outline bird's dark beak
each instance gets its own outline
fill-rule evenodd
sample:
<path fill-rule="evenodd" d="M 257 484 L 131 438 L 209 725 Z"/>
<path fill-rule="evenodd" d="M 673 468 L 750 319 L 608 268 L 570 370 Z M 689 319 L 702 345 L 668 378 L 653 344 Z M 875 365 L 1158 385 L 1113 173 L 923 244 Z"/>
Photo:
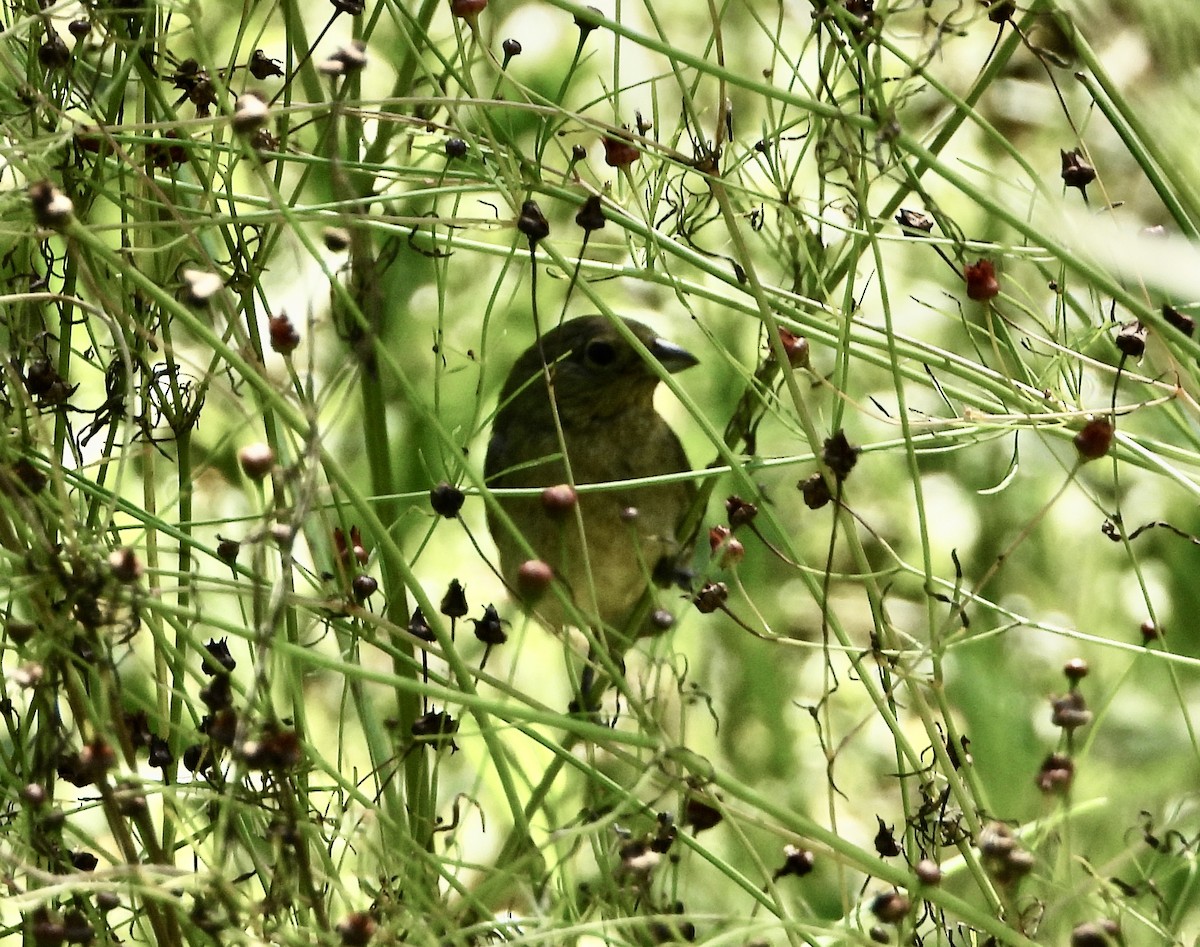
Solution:
<path fill-rule="evenodd" d="M 649 347 L 650 351 L 669 373 L 677 373 L 698 364 L 699 360 L 685 349 L 673 343 L 661 338 L 655 338 Z"/>

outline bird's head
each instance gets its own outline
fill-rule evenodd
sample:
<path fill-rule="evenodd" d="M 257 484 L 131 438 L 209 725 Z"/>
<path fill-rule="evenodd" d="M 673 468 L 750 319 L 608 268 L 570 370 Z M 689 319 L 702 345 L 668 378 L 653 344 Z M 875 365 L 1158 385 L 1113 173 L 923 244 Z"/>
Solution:
<path fill-rule="evenodd" d="M 616 414 L 639 405 L 650 406 L 659 377 L 644 355 L 619 329 L 603 316 L 593 315 L 573 319 L 544 334 L 539 345 L 532 346 L 518 359 L 501 392 L 500 401 L 511 410 L 541 414 L 549 404 L 543 379 L 543 358 L 551 373 L 555 397 L 560 413 L 597 419 Z M 646 325 L 631 319 L 622 319 L 624 325 L 666 372 L 675 373 L 697 364 L 698 360 L 683 348 L 660 337 Z"/>

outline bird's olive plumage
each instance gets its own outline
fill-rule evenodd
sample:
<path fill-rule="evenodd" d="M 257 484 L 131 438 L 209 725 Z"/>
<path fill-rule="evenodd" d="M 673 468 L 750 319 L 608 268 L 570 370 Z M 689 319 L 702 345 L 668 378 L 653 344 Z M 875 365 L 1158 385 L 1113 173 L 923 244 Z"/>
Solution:
<path fill-rule="evenodd" d="M 603 316 L 588 316 L 568 321 L 545 335 L 519 357 L 504 384 L 484 467 L 489 485 L 498 488 L 543 487 L 569 482 L 561 447 L 565 446 L 575 484 L 614 483 L 690 470 L 680 440 L 654 408 L 653 398 L 659 377 L 638 350 Z M 620 632 L 641 632 L 627 627 L 656 574 L 670 573 L 682 553 L 678 531 L 697 489 L 691 480 L 655 485 L 617 488 L 578 497 L 587 554 L 586 558 L 576 515 L 550 516 L 538 496 L 504 498 L 499 502 L 539 559 L 548 563 L 570 591 L 573 602 L 593 625 L 597 619 Z M 695 364 L 697 359 L 635 320 L 623 322 L 667 372 L 676 372 Z M 489 513 L 489 525 L 498 547 L 503 575 L 511 588 L 516 588 L 518 569 L 531 557 L 512 533 Z M 535 614 L 552 627 L 570 623 L 555 595 L 545 595 L 534 605 Z M 549 366 L 553 396 L 562 430 L 560 444 L 542 360 Z"/>

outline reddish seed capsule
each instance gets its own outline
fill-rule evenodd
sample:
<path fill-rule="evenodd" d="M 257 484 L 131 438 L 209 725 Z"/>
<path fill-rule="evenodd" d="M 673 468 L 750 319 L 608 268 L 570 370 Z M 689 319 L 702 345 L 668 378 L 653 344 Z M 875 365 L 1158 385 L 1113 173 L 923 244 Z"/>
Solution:
<path fill-rule="evenodd" d="M 553 571 L 547 563 L 541 560 L 534 559 L 525 561 L 519 568 L 517 578 L 517 590 L 523 600 L 530 601 L 535 601 L 543 595 L 549 587 L 553 580 Z"/>
<path fill-rule="evenodd" d="M 603 140 L 606 164 L 611 167 L 618 168 L 626 167 L 637 161 L 640 156 L 640 152 L 631 140 L 606 135 Z"/>
<path fill-rule="evenodd" d="M 1106 418 L 1098 418 L 1090 421 L 1075 435 L 1074 444 L 1082 462 L 1098 459 L 1106 455 L 1109 451 L 1114 433 L 1113 424 Z"/>
<path fill-rule="evenodd" d="M 450 6 L 452 14 L 457 17 L 472 20 L 476 18 L 488 6 L 488 0 L 451 0 Z"/>
<path fill-rule="evenodd" d="M 990 260 L 980 259 L 976 263 L 967 265 L 964 272 L 967 294 L 970 299 L 978 301 L 985 301 L 993 298 L 999 294 L 1000 289 L 994 265 Z"/>
<path fill-rule="evenodd" d="M 794 368 L 808 368 L 810 361 L 810 348 L 807 339 L 781 327 L 779 331 L 779 336 L 790 365 Z"/>
<path fill-rule="evenodd" d="M 270 317 L 268 324 L 268 329 L 271 347 L 277 353 L 286 355 L 291 353 L 299 346 L 301 339 L 287 314 L 281 313 Z"/>
<path fill-rule="evenodd" d="M 251 480 L 262 481 L 271 471 L 275 462 L 275 453 L 268 445 L 259 443 L 246 446 L 239 450 L 238 455 L 239 463 L 243 471 Z"/>
<path fill-rule="evenodd" d="M 543 489 L 541 496 L 541 502 L 546 515 L 555 520 L 565 519 L 574 509 L 578 501 L 578 495 L 574 488 L 567 484 L 560 484 Z"/>

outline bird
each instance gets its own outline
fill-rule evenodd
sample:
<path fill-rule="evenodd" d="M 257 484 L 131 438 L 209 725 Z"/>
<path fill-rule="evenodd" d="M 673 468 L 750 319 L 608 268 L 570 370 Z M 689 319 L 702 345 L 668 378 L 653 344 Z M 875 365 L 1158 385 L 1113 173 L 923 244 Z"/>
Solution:
<path fill-rule="evenodd" d="M 680 439 L 653 405 L 660 377 L 642 354 L 606 316 L 590 315 L 568 320 L 546 333 L 517 358 L 502 387 L 485 460 L 485 483 L 492 488 L 544 488 L 541 496 L 498 496 L 497 503 L 521 535 L 520 540 L 490 506 L 487 521 L 499 553 L 500 571 L 510 590 L 529 590 L 521 569 L 544 563 L 561 583 L 575 609 L 565 609 L 556 594 L 526 595 L 524 604 L 552 630 L 579 624 L 580 616 L 617 659 L 635 638 L 669 626 L 671 616 L 650 607 L 654 586 L 668 584 L 690 556 L 681 529 L 698 490 L 692 478 L 677 478 L 651 485 L 621 485 L 627 481 L 683 473 L 691 469 Z M 666 372 L 677 373 L 698 364 L 698 358 L 640 322 L 624 317 L 622 323 Z M 573 487 L 601 483 L 615 485 L 604 491 L 576 493 Z"/>

